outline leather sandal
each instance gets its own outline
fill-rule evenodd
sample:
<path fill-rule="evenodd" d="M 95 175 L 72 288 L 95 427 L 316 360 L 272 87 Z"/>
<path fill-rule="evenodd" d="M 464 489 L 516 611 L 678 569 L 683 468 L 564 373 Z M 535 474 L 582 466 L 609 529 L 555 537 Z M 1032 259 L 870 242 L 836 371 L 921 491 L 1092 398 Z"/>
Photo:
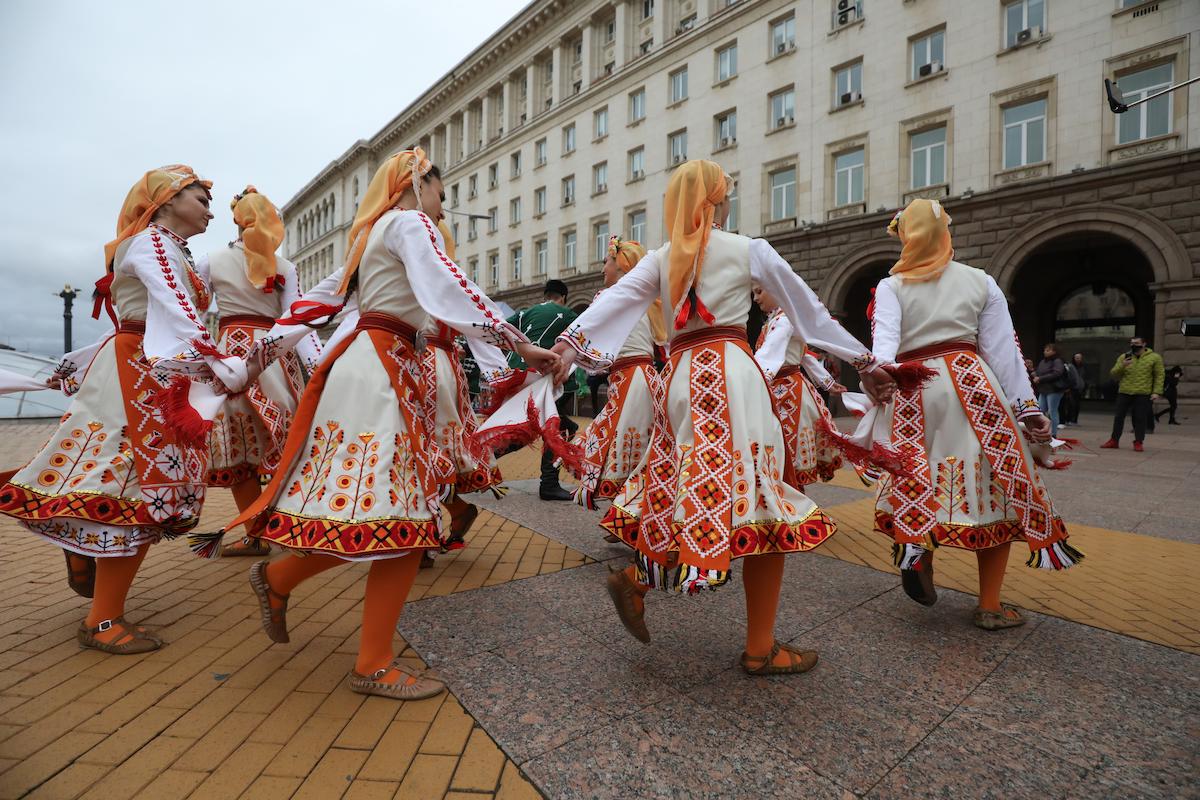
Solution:
<path fill-rule="evenodd" d="M 1010 604 L 1001 603 L 1001 611 L 994 611 L 986 610 L 977 607 L 974 612 L 974 624 L 981 629 L 992 631 L 1018 627 L 1026 624 L 1027 620 L 1021 613 L 1020 609 Z"/>
<path fill-rule="evenodd" d="M 82 648 L 95 649 L 112 655 L 130 655 L 150 652 L 160 649 L 163 645 L 162 640 L 144 632 L 121 617 L 101 621 L 97 626 L 89 627 L 84 621 L 77 632 L 77 640 Z M 119 632 L 114 640 L 107 642 L 97 639 L 94 634 L 108 631 L 116 627 Z"/>
<path fill-rule="evenodd" d="M 751 656 L 747 653 L 743 652 L 740 663 L 744 671 L 749 675 L 767 675 L 800 674 L 809 671 L 818 663 L 818 652 L 810 650 L 799 650 L 776 640 L 772 649 L 767 656 Z M 777 665 L 773 663 L 776 657 L 781 652 L 787 653 L 789 663 L 785 665 Z"/>
<path fill-rule="evenodd" d="M 270 556 L 270 545 L 261 539 L 248 537 L 243 537 L 240 541 L 224 546 L 221 552 L 222 557 L 265 556 Z"/>
<path fill-rule="evenodd" d="M 614 534 L 606 534 L 603 538 L 605 542 L 612 543 L 620 543 L 621 539 Z"/>
<path fill-rule="evenodd" d="M 452 549 L 458 549 L 453 545 L 464 545 L 465 535 L 470 529 L 478 516 L 478 507 L 472 504 L 468 504 L 467 510 L 463 512 L 461 516 L 451 518 L 450 535 L 441 546 L 441 552 L 445 553 Z"/>
<path fill-rule="evenodd" d="M 444 682 L 431 676 L 428 672 L 414 669 L 396 658 L 387 666 L 376 671 L 370 675 L 363 675 L 352 670 L 348 676 L 348 686 L 355 693 L 399 700 L 419 700 L 436 696 L 446 690 Z M 401 675 L 396 682 L 384 683 L 379 680 L 393 670 Z M 408 677 L 415 679 L 412 683 L 407 682 Z"/>
<path fill-rule="evenodd" d="M 286 612 L 289 595 L 282 595 L 274 591 L 268 584 L 265 572 L 268 561 L 260 561 L 253 565 L 250 571 L 249 582 L 259 602 L 262 626 L 269 638 L 276 643 L 286 643 L 290 641 L 286 621 Z M 272 598 L 280 601 L 282 605 L 277 608 L 271 605 Z"/>
<path fill-rule="evenodd" d="M 901 569 L 902 587 L 906 594 L 915 601 L 924 606 L 933 606 L 938 599 L 933 577 L 933 552 L 927 550 L 917 563 L 915 569 Z"/>
<path fill-rule="evenodd" d="M 637 606 L 636 600 L 639 594 L 634 583 L 624 571 L 614 570 L 609 566 L 610 573 L 606 579 L 607 589 L 618 615 L 627 631 L 642 643 L 649 643 L 651 639 L 650 634 L 644 620 L 644 601 L 641 610 Z"/>
<path fill-rule="evenodd" d="M 96 572 L 96 565 L 94 557 L 80 555 L 64 549 L 63 552 L 66 560 L 68 577 L 68 586 L 79 596 L 90 599 L 94 596 Z M 83 570 L 79 570 L 72 561 L 72 558 L 82 560 L 87 563 Z"/>

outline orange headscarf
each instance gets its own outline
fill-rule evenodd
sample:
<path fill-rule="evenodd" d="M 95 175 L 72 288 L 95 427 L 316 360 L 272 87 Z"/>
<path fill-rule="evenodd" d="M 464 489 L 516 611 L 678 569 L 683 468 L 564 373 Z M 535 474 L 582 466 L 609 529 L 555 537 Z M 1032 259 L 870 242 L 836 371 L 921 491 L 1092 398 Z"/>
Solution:
<path fill-rule="evenodd" d="M 284 237 L 284 226 L 278 211 L 272 203 L 251 184 L 242 193 L 235 196 L 231 203 L 234 221 L 242 230 L 241 237 L 245 252 L 248 278 L 252 285 L 266 292 L 274 292 L 277 267 L 276 252 Z"/>
<path fill-rule="evenodd" d="M 937 278 L 955 256 L 948 227 L 952 220 L 937 200 L 916 199 L 894 217 L 888 228 L 889 234 L 898 236 L 903 245 L 901 257 L 888 273 L 906 281 L 926 281 Z"/>
<path fill-rule="evenodd" d="M 378 169 L 369 184 L 357 212 L 349 234 L 348 254 L 339 294 L 345 292 L 360 263 L 371 229 L 381 216 L 397 205 L 404 192 L 418 179 L 424 176 L 434 167 L 420 147 L 413 150 L 402 151 L 388 158 Z M 416 186 L 413 190 L 419 194 L 420 187 Z"/>
<path fill-rule="evenodd" d="M 614 235 L 609 239 L 608 254 L 614 257 L 619 270 L 623 274 L 627 274 L 646 254 L 646 248 L 640 243 L 633 240 L 624 240 L 618 235 Z M 654 341 L 658 344 L 665 344 L 668 340 L 668 335 L 662 313 L 662 302 L 661 297 L 654 301 L 647 316 L 650 322 Z"/>
<path fill-rule="evenodd" d="M 700 160 L 688 162 L 677 168 L 669 181 L 665 196 L 664 213 L 669 235 L 669 284 L 672 315 L 675 329 L 682 329 L 694 313 L 712 325 L 713 317 L 695 292 L 695 285 L 699 279 L 703 258 L 715 215 L 715 206 L 725 198 L 727 189 L 725 174 L 721 167 L 713 161 Z"/>
<path fill-rule="evenodd" d="M 201 180 L 188 165 L 175 164 L 148 171 L 130 190 L 121 209 L 116 228 L 116 238 L 105 245 L 104 250 L 106 270 L 111 271 L 117 248 L 124 241 L 145 229 L 156 212 L 182 190 L 191 184 L 198 183 L 207 191 L 211 190 L 211 181 Z"/>

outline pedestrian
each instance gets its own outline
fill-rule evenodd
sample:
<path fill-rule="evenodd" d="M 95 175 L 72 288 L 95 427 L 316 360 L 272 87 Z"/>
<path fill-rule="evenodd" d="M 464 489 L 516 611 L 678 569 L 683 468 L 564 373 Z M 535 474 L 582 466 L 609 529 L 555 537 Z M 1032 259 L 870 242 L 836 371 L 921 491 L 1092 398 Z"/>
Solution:
<path fill-rule="evenodd" d="M 1168 422 L 1172 425 L 1180 425 L 1176 418 L 1178 395 L 1178 385 L 1182 377 L 1183 371 L 1180 366 L 1174 366 L 1165 372 L 1164 386 L 1162 395 L 1169 403 L 1169 407 L 1154 414 L 1156 420 L 1165 414 L 1169 414 Z"/>
<path fill-rule="evenodd" d="M 1067 541 L 1068 533 L 1037 471 L 1027 438 L 1045 443 L 1051 436 L 1051 425 L 1039 409 L 1024 371 L 1005 297 L 991 275 L 954 260 L 948 214 L 937 201 L 913 200 L 888 227 L 902 242 L 901 258 L 876 288 L 873 324 L 874 355 L 879 361 L 922 366 L 934 375 L 925 385 L 897 390 L 892 417 L 893 442 L 919 450 L 922 458 L 910 474 L 881 482 L 874 528 L 892 539 L 905 593 L 922 605 L 931 606 L 938 600 L 933 578 L 934 552 L 945 545 L 976 552 L 980 600 L 972 618 L 976 626 L 990 631 L 1025 624 L 1021 610 L 1000 600 L 1012 542 L 1024 540 L 1031 551 L 1028 566 L 1061 571 L 1083 558 Z M 1056 354 L 1046 347 L 1047 359 Z"/>
<path fill-rule="evenodd" d="M 1062 396 L 1068 384 L 1066 368 L 1059 355 L 1056 343 L 1048 343 L 1043 350 L 1043 357 L 1036 367 L 1032 379 L 1033 386 L 1037 392 L 1039 406 L 1043 415 L 1049 417 L 1051 424 L 1051 436 L 1056 437 L 1059 424 L 1059 407 Z"/>
<path fill-rule="evenodd" d="M 1060 426 L 1070 425 L 1074 426 L 1078 425 L 1078 419 L 1086 386 L 1084 358 L 1083 353 L 1075 353 L 1070 361 L 1066 365 L 1069 385 L 1063 397 L 1060 407 Z"/>
<path fill-rule="evenodd" d="M 1131 415 L 1135 438 L 1133 448 L 1137 452 L 1143 452 L 1143 440 L 1152 420 L 1152 401 L 1159 399 L 1164 389 L 1165 372 L 1161 357 L 1147 346 L 1144 337 L 1136 336 L 1131 339 L 1129 351 L 1118 356 L 1110 373 L 1113 379 L 1118 382 L 1118 394 L 1111 437 L 1100 446 L 1105 449 L 1117 449 L 1123 432 L 1126 415 Z"/>
<path fill-rule="evenodd" d="M 566 304 L 568 286 L 562 280 L 552 279 L 545 284 L 543 302 L 515 314 L 507 320 L 539 347 L 547 347 L 553 344 L 558 336 L 577 316 Z M 541 460 L 539 498 L 549 501 L 568 501 L 573 499 L 572 493 L 565 490 L 560 483 L 560 468 L 555 465 L 557 458 L 549 447 L 544 447 Z M 563 385 L 563 392 L 556 402 L 560 423 L 560 432 L 565 439 L 572 440 L 579 428 L 570 415 L 573 399 L 578 390 L 577 378 L 573 372 Z M 509 356 L 510 365 L 518 369 L 526 366 L 518 354 L 514 353 Z"/>
<path fill-rule="evenodd" d="M 729 212 L 731 180 L 714 161 L 690 160 L 673 170 L 665 193 L 664 218 L 670 241 L 644 258 L 616 284 L 605 291 L 560 337 L 554 348 L 561 358 L 556 374 L 561 380 L 577 358 L 593 369 L 609 366 L 655 299 L 661 297 L 671 338 L 670 361 L 663 377 L 667 401 L 657 407 L 643 493 L 614 501 L 602 525 L 636 551 L 634 566 L 608 575 L 608 592 L 627 631 L 644 643 L 651 639 L 645 620 L 645 596 L 650 588 L 693 594 L 722 586 L 729 580 L 735 559 L 741 560 L 747 612 L 746 646 L 741 658 L 742 670 L 753 675 L 802 673 L 814 667 L 818 655 L 773 638 L 786 554 L 813 549 L 835 532 L 835 524 L 812 500 L 785 482 L 786 448 L 765 378 L 753 358 L 745 332 L 753 281 L 771 290 L 802 337 L 854 364 L 866 392 L 883 402 L 895 384 L 866 348 L 835 322 L 812 290 L 768 242 L 722 231 Z"/>

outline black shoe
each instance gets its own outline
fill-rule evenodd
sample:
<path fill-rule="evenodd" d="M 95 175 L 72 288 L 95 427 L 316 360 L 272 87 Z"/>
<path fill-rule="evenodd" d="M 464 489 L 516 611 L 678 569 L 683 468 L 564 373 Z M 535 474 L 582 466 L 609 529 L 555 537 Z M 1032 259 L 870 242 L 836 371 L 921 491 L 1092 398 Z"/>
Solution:
<path fill-rule="evenodd" d="M 911 599 L 924 606 L 933 606 L 937 600 L 937 593 L 933 578 L 933 554 L 927 551 L 921 558 L 914 569 L 900 569 L 903 590 Z"/>
<path fill-rule="evenodd" d="M 1181 423 L 1177 421 L 1172 419 L 1173 420 L 1169 420 L 1168 424 L 1173 425 L 1180 425 Z"/>
<path fill-rule="evenodd" d="M 569 501 L 573 499 L 572 494 L 564 489 L 559 485 L 542 485 L 539 489 L 539 496 L 541 500 L 548 501 Z"/>

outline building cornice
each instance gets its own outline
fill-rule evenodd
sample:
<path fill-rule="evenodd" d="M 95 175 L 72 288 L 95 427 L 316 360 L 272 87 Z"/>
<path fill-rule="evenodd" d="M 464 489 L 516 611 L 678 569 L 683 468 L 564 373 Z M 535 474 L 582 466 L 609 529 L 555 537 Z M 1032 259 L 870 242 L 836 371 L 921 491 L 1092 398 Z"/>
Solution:
<path fill-rule="evenodd" d="M 369 153 L 369 145 L 366 139 L 359 139 L 342 154 L 328 164 L 313 178 L 298 191 L 285 203 L 281 210 L 282 215 L 286 220 L 291 212 L 299 205 L 303 205 L 308 199 L 308 195 L 322 187 L 341 172 L 347 162 L 361 155 Z"/>

